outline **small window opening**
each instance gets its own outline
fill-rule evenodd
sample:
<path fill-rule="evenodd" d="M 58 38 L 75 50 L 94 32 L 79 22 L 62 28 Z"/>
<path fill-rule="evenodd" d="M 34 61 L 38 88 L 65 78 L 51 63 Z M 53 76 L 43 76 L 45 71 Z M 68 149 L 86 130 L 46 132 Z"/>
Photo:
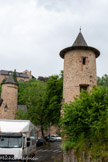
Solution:
<path fill-rule="evenodd" d="M 13 74 L 11 73 L 13 72 L 9 72 L 9 75 Z"/>
<path fill-rule="evenodd" d="M 86 57 L 83 57 L 82 60 L 83 65 L 87 64 L 86 63 Z"/>
<path fill-rule="evenodd" d="M 22 79 L 18 80 L 21 82 L 24 82 L 24 80 Z"/>
<path fill-rule="evenodd" d="M 88 89 L 88 85 L 80 85 L 80 93 L 83 89 L 84 90 L 86 91 Z"/>

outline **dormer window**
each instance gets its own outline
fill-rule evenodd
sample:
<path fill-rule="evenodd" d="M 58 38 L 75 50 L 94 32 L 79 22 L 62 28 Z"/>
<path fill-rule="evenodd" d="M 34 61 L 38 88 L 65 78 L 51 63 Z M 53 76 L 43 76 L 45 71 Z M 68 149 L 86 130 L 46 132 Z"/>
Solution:
<path fill-rule="evenodd" d="M 82 64 L 85 65 L 86 63 L 86 57 L 83 57 L 82 60 Z"/>
<path fill-rule="evenodd" d="M 9 75 L 12 75 L 12 72 L 9 72 Z"/>

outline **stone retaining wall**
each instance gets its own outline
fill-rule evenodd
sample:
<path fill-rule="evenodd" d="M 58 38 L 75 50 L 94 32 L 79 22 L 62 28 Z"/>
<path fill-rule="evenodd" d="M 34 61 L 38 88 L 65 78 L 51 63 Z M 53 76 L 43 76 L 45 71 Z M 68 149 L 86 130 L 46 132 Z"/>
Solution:
<path fill-rule="evenodd" d="M 85 152 L 81 152 L 79 157 L 77 156 L 75 156 L 73 148 L 72 150 L 66 152 L 66 150 L 63 154 L 63 162 L 108 162 L 108 157 L 105 158 L 107 159 L 92 159 L 90 155 L 91 154 L 86 155 Z"/>

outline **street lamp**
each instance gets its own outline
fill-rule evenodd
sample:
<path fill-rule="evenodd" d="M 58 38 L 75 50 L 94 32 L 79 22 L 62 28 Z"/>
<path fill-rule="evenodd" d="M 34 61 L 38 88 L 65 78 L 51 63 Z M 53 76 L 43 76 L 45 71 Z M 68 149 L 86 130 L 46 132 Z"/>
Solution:
<path fill-rule="evenodd" d="M 8 108 L 7 103 L 4 108 L 5 112 L 6 112 Z"/>

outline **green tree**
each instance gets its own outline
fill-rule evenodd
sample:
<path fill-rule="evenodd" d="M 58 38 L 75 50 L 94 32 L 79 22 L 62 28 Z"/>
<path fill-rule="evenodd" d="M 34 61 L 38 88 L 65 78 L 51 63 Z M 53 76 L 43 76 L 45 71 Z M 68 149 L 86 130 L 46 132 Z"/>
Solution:
<path fill-rule="evenodd" d="M 46 91 L 46 83 L 44 82 L 39 81 L 34 79 L 33 79 L 28 82 L 19 82 L 19 86 L 18 101 L 19 104 L 23 104 L 27 106 L 27 110 L 28 109 L 26 113 L 24 111 L 23 113 L 20 111 L 16 112 L 18 113 L 18 118 L 21 119 L 27 119 L 31 120 L 34 124 L 41 127 L 42 136 L 44 137 L 44 129 L 46 121 L 45 115 L 45 111 L 43 105 L 43 98 Z"/>
<path fill-rule="evenodd" d="M 98 86 L 101 86 L 108 87 L 108 75 L 106 74 L 101 77 L 97 77 L 97 82 Z"/>
<path fill-rule="evenodd" d="M 27 112 L 23 110 L 17 110 L 17 115 L 18 113 L 17 119 L 21 119 L 25 120 L 29 119 L 28 116 L 28 112 Z"/>
<path fill-rule="evenodd" d="M 45 112 L 46 117 L 47 119 L 47 123 L 50 129 L 51 124 L 52 125 L 58 125 L 60 117 L 61 103 L 62 99 L 63 85 L 63 73 L 62 71 L 60 75 L 51 76 L 49 80 L 47 82 L 46 93 L 44 97 L 44 106 L 46 111 Z"/>
<path fill-rule="evenodd" d="M 9 78 L 5 78 L 2 80 L 2 84 L 3 83 Z"/>
<path fill-rule="evenodd" d="M 17 76 L 16 69 L 15 69 L 12 76 L 13 76 L 14 81 L 17 83 L 18 83 L 17 78 Z"/>
<path fill-rule="evenodd" d="M 89 152 L 91 153 L 92 157 L 99 157 L 105 158 L 108 154 L 108 88 L 100 87 L 95 87 L 91 92 L 83 91 L 81 93 L 79 97 L 80 98 L 75 98 L 74 102 L 67 104 L 64 105 L 64 113 L 62 118 L 61 119 L 61 127 L 64 131 L 63 130 L 63 135 L 66 136 L 66 139 L 63 146 L 66 149 L 74 148 L 74 150 L 78 150 L 82 151 Z"/>

